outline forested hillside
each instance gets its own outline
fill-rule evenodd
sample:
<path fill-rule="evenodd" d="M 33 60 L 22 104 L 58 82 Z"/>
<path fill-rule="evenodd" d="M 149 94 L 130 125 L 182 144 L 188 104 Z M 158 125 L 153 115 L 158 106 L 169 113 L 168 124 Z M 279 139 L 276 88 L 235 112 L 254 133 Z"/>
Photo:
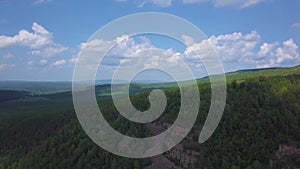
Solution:
<path fill-rule="evenodd" d="M 187 138 L 183 140 L 180 144 L 164 154 L 176 166 L 182 168 L 210 168 L 241 169 L 272 168 L 276 169 L 287 168 L 300 168 L 300 66 L 295 68 L 240 72 L 228 74 L 227 99 L 224 114 L 218 127 L 210 139 L 204 144 L 197 143 L 200 130 L 205 120 L 210 103 L 210 84 L 199 80 L 199 88 L 201 100 L 197 122 Z M 72 106 L 71 95 L 62 93 L 34 96 L 18 94 L 12 99 L 8 99 L 0 102 L 0 169 L 38 169 L 45 168 L 54 169 L 96 168 L 111 169 L 122 168 L 134 169 L 145 168 L 153 163 L 152 158 L 144 159 L 131 159 L 116 156 L 100 148 L 91 141 L 82 130 Z M 153 128 L 148 125 L 143 125 L 131 122 L 125 119 L 118 113 L 109 99 L 102 100 L 99 96 L 99 106 L 103 112 L 105 117 L 115 129 L 130 136 L 146 137 L 151 135 Z M 180 94 L 178 88 L 170 88 L 165 90 L 168 100 L 168 104 L 164 113 L 154 124 L 165 127 L 172 123 L 177 116 L 180 105 Z M 132 96 L 132 102 L 138 110 L 146 110 L 149 106 L 148 93 L 142 93 Z M 182 160 L 190 158 L 194 160 Z"/>

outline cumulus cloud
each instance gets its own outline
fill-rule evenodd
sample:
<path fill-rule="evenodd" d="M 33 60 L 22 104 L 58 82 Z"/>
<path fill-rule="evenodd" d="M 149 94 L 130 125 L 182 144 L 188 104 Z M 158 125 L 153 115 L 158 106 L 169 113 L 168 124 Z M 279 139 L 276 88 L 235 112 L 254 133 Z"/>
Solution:
<path fill-rule="evenodd" d="M 185 45 L 190 46 L 194 44 L 194 39 L 193 38 L 189 36 L 184 34 L 184 35 L 181 36 L 182 39 L 185 44 Z"/>
<path fill-rule="evenodd" d="M 290 66 L 300 62 L 300 57 L 298 48 L 293 39 L 289 39 L 283 42 L 272 42 L 274 43 L 262 42 L 261 36 L 255 31 L 247 33 L 237 32 L 215 36 L 215 35 L 211 36 L 208 38 L 199 42 L 192 38 L 186 35 L 182 35 L 182 39 L 187 45 L 184 51 L 178 52 L 173 49 L 162 49 L 152 44 L 150 40 L 144 37 L 137 37 L 133 38 L 126 35 L 121 36 L 111 41 L 107 41 L 99 39 L 81 44 L 81 49 L 89 54 L 97 56 L 100 52 L 104 52 L 113 45 L 115 45 L 105 57 L 101 65 L 107 68 L 115 68 L 121 64 L 128 66 L 129 68 L 133 65 L 142 67 L 139 68 L 153 68 L 159 66 L 176 69 L 181 65 L 183 61 L 194 70 L 198 70 L 203 69 L 203 60 L 208 61 L 215 61 L 211 58 L 217 53 L 226 68 L 227 67 L 226 71 L 229 71 L 246 68 L 284 66 Z M 86 63 L 96 67 L 98 66 L 98 57 L 92 57 Z M 81 58 L 71 58 L 68 63 L 74 63 L 82 60 Z M 194 53 L 197 52 L 199 56 Z"/>
<path fill-rule="evenodd" d="M 69 59 L 69 62 L 74 64 L 75 63 L 79 62 L 78 61 L 78 58 L 76 57 Z"/>
<path fill-rule="evenodd" d="M 100 72 L 104 72 L 106 78 L 108 74 L 113 74 L 116 70 L 123 72 L 124 76 L 118 78 L 123 78 L 124 81 L 130 73 L 128 73 L 136 70 L 140 71 L 146 69 L 159 69 L 162 67 L 171 71 L 175 72 L 180 70 L 179 66 L 181 66 L 180 62 L 182 57 L 182 54 L 171 49 L 163 49 L 156 47 L 152 44 L 150 40 L 145 37 L 141 36 L 135 37 L 130 37 L 127 35 L 123 35 L 110 41 L 105 41 L 100 39 L 91 41 L 87 43 L 81 45 L 82 49 L 81 51 L 82 55 L 78 58 L 74 58 L 68 62 L 78 62 L 79 64 L 84 66 L 84 70 L 88 71 L 98 69 L 99 53 L 104 53 L 114 45 L 114 47 L 107 53 L 102 61 L 98 71 Z M 182 79 L 186 78 L 183 73 L 184 72 L 179 72 L 184 75 L 182 75 Z M 103 76 L 99 76 L 99 78 L 103 78 Z"/>
<path fill-rule="evenodd" d="M 42 66 L 47 64 L 49 62 L 47 60 L 43 59 L 41 60 L 40 61 L 40 65 L 42 65 Z"/>
<path fill-rule="evenodd" d="M 61 66 L 65 64 L 66 64 L 66 60 L 62 59 L 62 60 L 55 61 L 52 65 L 52 66 L 56 67 Z"/>
<path fill-rule="evenodd" d="M 225 35 L 221 35 L 217 37 L 211 37 L 212 44 L 216 47 L 216 49 L 221 57 L 224 61 L 238 60 L 242 60 L 246 57 L 253 56 L 253 50 L 259 42 L 260 40 L 260 35 L 256 33 L 258 32 L 252 31 L 251 33 L 243 35 L 241 32 L 230 34 Z"/>
<path fill-rule="evenodd" d="M 100 52 L 105 50 L 114 43 L 111 41 L 107 41 L 99 39 L 95 39 L 85 43 L 81 43 L 80 47 L 81 51 L 92 52 Z"/>
<path fill-rule="evenodd" d="M 280 64 L 283 63 L 289 63 L 295 61 L 299 61 L 299 59 L 298 46 L 294 43 L 293 39 L 290 39 L 284 42 L 283 41 L 283 46 L 278 48 L 276 51 L 276 54 L 277 58 L 276 63 Z"/>
<path fill-rule="evenodd" d="M 300 62 L 300 55 L 298 50 L 298 46 L 295 43 L 293 39 L 290 39 L 285 41 L 281 44 L 279 42 L 271 43 L 272 44 L 264 43 L 260 47 L 260 49 L 257 55 L 259 59 L 255 60 L 255 62 L 258 68 L 265 67 L 283 66 L 287 66 L 294 65 Z"/>
<path fill-rule="evenodd" d="M 175 68 L 179 66 L 178 64 L 180 60 L 182 57 L 180 53 L 179 52 L 175 52 L 171 49 L 165 50 L 156 48 L 152 48 L 142 52 L 140 52 L 139 60 L 144 62 L 144 67 L 142 68 L 154 68 L 156 67 Z M 141 58 L 144 57 L 145 59 Z"/>
<path fill-rule="evenodd" d="M 68 48 L 61 45 L 57 44 L 53 41 L 53 37 L 52 33 L 47 30 L 42 26 L 35 22 L 34 22 L 32 26 L 32 31 L 34 32 L 30 32 L 26 30 L 20 30 L 18 34 L 13 36 L 9 36 L 3 35 L 0 36 L 0 48 L 5 48 L 14 45 L 16 45 L 28 47 L 33 51 L 29 52 L 33 55 L 44 56 L 48 57 L 55 56 L 64 52 L 68 50 Z"/>
<path fill-rule="evenodd" d="M 15 56 L 10 53 L 8 53 L 4 55 L 3 58 L 6 59 L 10 59 L 14 57 Z"/>
<path fill-rule="evenodd" d="M 0 38 L 0 48 L 4 48 L 13 45 L 20 45 L 29 47 L 33 49 L 42 47 L 43 46 L 53 43 L 52 38 L 52 33 L 49 32 L 44 28 L 40 25 L 36 23 L 33 23 L 32 28 L 33 32 L 30 32 L 26 30 L 20 30 L 18 34 L 14 36 L 9 36 L 1 35 Z"/>
<path fill-rule="evenodd" d="M 51 57 L 56 56 L 60 54 L 69 50 L 69 48 L 67 47 L 65 47 L 61 45 L 53 44 L 53 45 L 37 50 L 35 50 L 31 51 L 32 56 L 33 55 L 40 56 Z"/>
<path fill-rule="evenodd" d="M 282 44 L 278 42 L 271 43 L 261 42 L 261 36 L 257 32 L 253 31 L 247 34 L 243 34 L 240 32 L 235 33 L 216 36 L 212 36 L 198 43 L 194 43 L 194 44 L 187 47 L 184 53 L 185 57 L 195 63 L 198 61 L 199 63 L 199 58 L 204 59 L 208 59 L 214 54 L 210 48 L 213 47 L 216 51 L 224 64 L 231 64 L 240 65 L 238 64 L 246 65 L 250 67 L 255 67 L 259 68 L 266 67 L 283 66 L 287 66 L 294 65 L 300 62 L 300 56 L 298 48 L 293 39 L 286 40 Z M 194 50 L 201 55 L 199 56 L 194 54 Z"/>
<path fill-rule="evenodd" d="M 140 42 L 138 42 L 133 38 L 127 38 L 123 41 L 119 41 L 117 45 L 113 49 L 110 54 L 112 59 L 114 58 L 111 56 L 123 56 L 121 57 L 117 57 L 120 59 L 120 63 L 122 63 L 127 62 L 130 67 L 130 63 L 134 64 L 135 63 L 143 63 L 144 61 L 144 68 L 156 67 L 159 63 L 160 65 L 164 64 L 166 66 L 171 66 L 168 64 L 177 64 L 179 59 L 179 54 L 173 51 L 173 49 L 166 49 L 168 50 L 158 48 L 153 45 L 150 40 L 145 37 L 141 36 L 143 37 L 139 37 Z M 126 38 L 126 35 L 122 35 L 125 36 Z"/>
<path fill-rule="evenodd" d="M 7 69 L 11 69 L 12 68 L 16 66 L 13 64 L 0 64 L 0 71 Z"/>
<path fill-rule="evenodd" d="M 230 34 L 215 36 L 214 35 L 207 39 L 202 41 L 199 43 L 195 43 L 192 45 L 188 46 L 185 52 L 186 57 L 189 58 L 196 58 L 198 57 L 194 55 L 193 51 L 196 51 L 201 54 L 200 58 L 205 59 L 209 58 L 212 54 L 210 48 L 213 47 L 217 52 L 221 58 L 223 62 L 228 62 L 236 60 L 242 60 L 246 57 L 251 56 L 253 56 L 253 50 L 260 40 L 260 35 L 257 34 L 257 32 L 253 31 L 251 33 L 243 35 L 242 33 L 238 32 Z"/>
<path fill-rule="evenodd" d="M 278 45 L 278 43 L 263 43 L 260 47 L 260 49 L 258 53 L 257 52 L 257 57 L 258 59 L 262 59 L 266 57 L 267 56 L 274 56 L 276 51 L 275 50 Z"/>
<path fill-rule="evenodd" d="M 86 43 L 83 43 L 79 46 L 81 46 L 81 52 L 85 53 L 88 58 L 89 59 L 85 58 L 85 62 L 93 63 L 97 63 L 99 55 L 99 53 L 103 53 L 109 51 L 107 50 L 111 49 L 107 54 L 105 62 L 102 64 L 106 64 L 111 65 L 112 63 L 115 65 L 121 62 L 124 62 L 137 57 L 141 54 L 139 52 L 144 50 L 149 49 L 154 47 L 148 39 L 144 37 L 140 37 L 140 42 L 139 43 L 132 38 L 131 37 L 130 39 L 128 35 L 123 35 L 121 36 L 116 38 L 116 39 L 109 41 L 104 40 L 100 39 L 96 39 Z M 78 61 L 83 61 L 81 57 Z"/>

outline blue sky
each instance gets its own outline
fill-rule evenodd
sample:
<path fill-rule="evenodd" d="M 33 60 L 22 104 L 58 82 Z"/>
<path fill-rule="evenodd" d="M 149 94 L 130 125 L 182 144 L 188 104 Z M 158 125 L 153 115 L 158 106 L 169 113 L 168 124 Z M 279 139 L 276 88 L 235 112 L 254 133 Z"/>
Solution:
<path fill-rule="evenodd" d="M 18 1 L 14 0 L 0 0 L 0 80 L 43 80 L 56 81 L 71 80 L 75 62 L 81 47 L 95 31 L 113 20 L 123 16 L 140 12 L 162 12 L 172 14 L 184 18 L 202 30 L 207 36 L 209 41 L 214 45 L 222 60 L 225 71 L 232 71 L 240 69 L 299 65 L 300 61 L 299 47 L 300 43 L 300 17 L 299 13 L 300 1 L 296 0 L 285 1 L 279 0 L 232 0 L 228 1 L 218 0 L 117 0 L 87 1 L 29 0 Z M 167 50 L 171 49 L 170 56 L 180 52 L 183 57 L 189 58 L 183 55 L 189 47 L 195 49 L 202 49 L 205 44 L 191 40 L 190 46 L 184 47 L 175 42 L 150 36 L 141 41 L 136 38 L 126 39 L 138 47 L 145 47 L 144 43 L 149 43 L 159 49 Z M 100 76 L 104 79 L 110 77 L 103 72 Z M 198 65 L 194 64 L 194 70 L 196 73 Z"/>

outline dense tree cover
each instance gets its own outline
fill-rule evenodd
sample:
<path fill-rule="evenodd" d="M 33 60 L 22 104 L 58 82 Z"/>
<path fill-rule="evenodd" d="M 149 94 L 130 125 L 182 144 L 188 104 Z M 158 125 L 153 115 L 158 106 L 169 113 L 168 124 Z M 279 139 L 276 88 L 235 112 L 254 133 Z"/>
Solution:
<path fill-rule="evenodd" d="M 286 164 L 280 164 L 280 160 L 276 155 L 280 144 L 294 145 L 299 148 L 300 144 L 300 79 L 300 75 L 289 75 L 291 76 L 267 77 L 262 76 L 257 78 L 240 81 L 233 81 L 228 87 L 227 103 L 223 117 L 217 129 L 209 141 L 202 145 L 204 154 L 200 167 L 207 168 L 271 168 L 282 168 L 287 165 L 292 168 L 300 165 L 300 154 Z"/>
<path fill-rule="evenodd" d="M 82 129 L 77 119 L 71 104 L 70 100 L 56 98 L 53 95 L 43 97 L 50 98 L 57 100 L 36 100 L 8 102 L 0 105 L 1 112 L 0 115 L 0 168 L 36 169 L 45 168 L 53 169 L 54 168 L 69 169 L 82 168 L 99 168 L 108 169 L 112 168 L 137 169 L 150 165 L 150 159 L 133 159 L 118 157 L 100 148 L 92 142 Z M 105 117 L 114 128 L 125 134 L 141 137 L 145 137 L 149 132 L 146 128 L 139 125 L 130 123 L 122 118 L 118 118 L 117 112 L 110 102 L 106 102 L 100 105 Z M 66 94 L 58 94 L 58 96 L 63 96 Z"/>
<path fill-rule="evenodd" d="M 3 90 L 0 90 L 1 95 L 0 96 L 0 103 L 3 102 L 7 101 L 12 100 L 18 99 L 26 96 L 30 93 L 27 92 L 19 91 Z"/>
<path fill-rule="evenodd" d="M 201 101 L 198 118 L 194 127 L 190 134 L 193 140 L 185 139 L 183 143 L 186 149 L 196 150 L 202 154 L 201 159 L 199 159 L 198 168 L 281 168 L 287 167 L 294 168 L 300 167 L 300 154 L 287 157 L 278 157 L 277 153 L 280 145 L 292 145 L 299 148 L 300 144 L 300 75 L 296 74 L 281 76 L 263 76 L 253 77 L 243 80 L 229 80 L 227 91 L 227 99 L 224 113 L 221 122 L 212 137 L 204 144 L 197 144 L 198 137 L 207 115 L 210 104 L 210 84 L 201 84 L 199 87 Z M 166 91 L 170 103 L 167 107 L 165 112 L 160 119 L 161 122 L 171 123 L 176 119 L 180 105 L 180 96 L 178 88 Z"/>
<path fill-rule="evenodd" d="M 300 168 L 300 159 L 299 155 L 284 157 L 276 155 L 280 144 L 291 145 L 300 148 L 300 75 L 295 72 L 283 75 L 269 76 L 258 75 L 247 79 L 229 79 L 227 92 L 227 100 L 224 113 L 221 122 L 212 137 L 204 144 L 197 144 L 198 136 L 207 114 L 210 104 L 210 85 L 206 83 L 199 84 L 201 104 L 196 124 L 190 133 L 191 137 L 184 140 L 185 149 L 192 149 L 201 153 L 197 168 L 227 168 L 231 169 L 240 168 L 283 168 L 288 166 L 292 168 Z M 109 168 L 113 169 L 118 168 L 138 169 L 150 165 L 150 159 L 133 159 L 118 157 L 100 148 L 89 139 L 80 126 L 72 107 L 70 93 L 61 93 L 41 96 L 37 98 L 25 99 L 0 103 L 0 168 L 8 169 L 61 168 Z M 120 132 L 129 136 L 146 137 L 150 135 L 149 126 L 128 121 L 117 112 L 113 104 L 106 99 L 99 102 L 99 106 L 111 126 Z M 179 89 L 173 88 L 165 91 L 168 101 L 165 111 L 158 121 L 172 124 L 176 118 L 180 107 L 180 94 Z M 131 97 L 134 106 L 141 111 L 149 109 L 148 93 L 143 93 Z"/>

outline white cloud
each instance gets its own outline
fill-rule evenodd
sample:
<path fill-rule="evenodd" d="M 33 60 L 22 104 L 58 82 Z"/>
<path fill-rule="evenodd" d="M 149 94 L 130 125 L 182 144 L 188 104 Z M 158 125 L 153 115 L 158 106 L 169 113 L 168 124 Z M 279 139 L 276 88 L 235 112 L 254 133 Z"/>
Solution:
<path fill-rule="evenodd" d="M 163 67 L 167 69 L 170 69 L 174 72 L 179 71 L 180 61 L 182 57 L 180 53 L 176 52 L 171 49 L 162 49 L 158 48 L 151 44 L 150 40 L 143 36 L 139 37 L 130 37 L 126 35 L 121 36 L 109 41 L 99 40 L 93 40 L 87 43 L 83 43 L 81 46 L 81 52 L 83 57 L 77 58 L 73 58 L 68 62 L 74 62 L 78 61 L 82 65 L 86 67 L 85 70 L 92 70 L 98 68 L 99 57 L 99 53 L 106 52 L 112 45 L 116 45 L 107 53 L 99 68 L 101 72 L 105 72 L 105 74 L 113 73 L 115 69 L 116 70 L 121 70 L 124 74 L 128 74 L 124 72 L 130 72 L 136 69 L 140 70 L 152 68 Z M 98 77 L 101 78 L 108 75 L 102 75 Z M 125 76 L 120 78 L 126 78 L 127 75 L 123 75 Z M 182 75 L 183 79 L 186 76 Z"/>
<path fill-rule="evenodd" d="M 182 40 L 184 41 L 185 45 L 190 46 L 194 44 L 195 43 L 193 38 L 189 36 L 184 34 L 184 35 L 181 36 Z"/>
<path fill-rule="evenodd" d="M 168 7 L 172 5 L 172 0 L 151 0 L 154 2 L 152 3 L 161 7 Z"/>
<path fill-rule="evenodd" d="M 52 34 L 43 27 L 35 22 L 34 22 L 32 26 L 32 30 L 33 30 L 35 34 L 47 35 Z"/>
<path fill-rule="evenodd" d="M 176 53 L 171 49 L 165 50 L 156 48 L 152 48 L 139 53 L 138 59 L 140 59 L 138 63 L 143 60 L 142 64 L 144 61 L 144 68 L 151 68 L 162 66 L 167 68 L 176 67 L 178 64 L 180 59 L 182 58 L 181 53 L 177 52 Z M 133 63 L 135 63 L 134 61 Z"/>
<path fill-rule="evenodd" d="M 66 63 L 66 60 L 62 59 L 62 60 L 55 61 L 52 65 L 56 67 L 63 65 Z"/>
<path fill-rule="evenodd" d="M 0 71 L 7 69 L 11 69 L 12 68 L 16 66 L 13 64 L 0 64 Z"/>
<path fill-rule="evenodd" d="M 259 59 L 255 60 L 254 62 L 256 63 L 256 67 L 260 68 L 282 66 L 289 66 L 293 65 L 298 64 L 300 63 L 300 55 L 298 50 L 298 46 L 294 43 L 293 39 L 291 39 L 284 41 L 281 46 L 281 44 L 277 42 L 272 44 L 265 43 L 261 46 L 259 51 L 258 54 Z"/>
<path fill-rule="evenodd" d="M 70 50 L 70 48 L 57 44 L 53 41 L 53 37 L 52 33 L 47 30 L 42 26 L 37 23 L 34 22 L 32 26 L 32 32 L 30 32 L 26 30 L 20 30 L 19 33 L 13 36 L 9 36 L 3 35 L 0 36 L 0 48 L 4 48 L 15 45 L 18 46 L 24 46 L 29 48 L 30 52 L 28 52 L 29 54 L 37 56 L 48 57 L 58 56 L 60 54 L 69 50 Z"/>
<path fill-rule="evenodd" d="M 80 46 L 81 50 L 81 52 L 84 52 L 89 57 L 86 61 L 90 63 L 97 63 L 99 58 L 99 53 L 103 53 L 108 51 L 112 46 L 113 48 L 107 54 L 106 58 L 106 63 L 111 64 L 110 62 L 114 62 L 116 64 L 115 65 L 126 60 L 132 59 L 137 57 L 140 55 L 140 51 L 146 50 L 154 47 L 148 39 L 144 37 L 140 37 L 141 42 L 137 42 L 132 38 L 131 38 L 127 35 L 123 35 L 115 39 L 110 41 L 106 41 L 101 39 L 96 39 L 86 43 L 82 43 Z M 82 61 L 82 58 L 80 58 L 79 61 Z"/>
<path fill-rule="evenodd" d="M 215 0 L 213 1 L 215 6 L 218 7 L 233 7 L 246 8 L 262 2 L 267 0 Z"/>
<path fill-rule="evenodd" d="M 20 65 L 27 67 L 29 71 L 30 69 L 35 68 L 35 70 L 41 69 L 46 66 L 52 68 L 60 66 L 66 64 L 66 60 L 62 59 L 62 60 L 56 59 L 58 60 L 54 62 L 51 57 L 61 57 L 66 58 L 67 54 L 73 54 L 74 50 L 73 49 L 59 44 L 54 42 L 53 37 L 53 33 L 49 31 L 44 27 L 38 23 L 34 22 L 31 27 L 31 30 L 27 30 L 23 29 L 14 35 L 0 35 L 0 50 L 5 49 L 2 51 L 8 51 L 6 55 L 0 56 L 4 59 L 9 59 L 15 57 L 10 52 L 14 52 L 8 50 L 14 50 L 19 51 L 16 53 L 23 53 L 28 58 L 17 58 L 9 61 L 21 62 L 19 61 L 24 62 Z M 1 70 L 11 68 L 15 65 L 9 64 L 1 64 Z M 40 56 L 38 57 L 31 57 L 33 56 Z"/>
<path fill-rule="evenodd" d="M 74 64 L 75 63 L 79 62 L 78 61 L 78 58 L 76 57 L 69 59 L 69 62 Z"/>
<path fill-rule="evenodd" d="M 201 56 L 199 56 L 203 59 L 207 59 L 211 57 L 214 53 L 212 53 L 211 47 L 215 47 L 214 48 L 224 62 L 227 62 L 235 60 L 241 60 L 245 58 L 246 57 L 253 56 L 253 50 L 260 40 L 260 35 L 259 35 L 254 31 L 251 32 L 251 33 L 243 35 L 242 33 L 238 32 L 235 33 L 216 36 L 212 36 L 209 38 L 200 42 L 201 43 L 195 43 L 192 45 L 187 47 L 186 51 L 185 52 L 186 57 L 192 59 L 196 59 L 199 57 L 194 55 L 193 51 L 197 51 Z"/>
<path fill-rule="evenodd" d="M 207 39 L 202 41 L 201 42 L 192 44 L 193 45 L 187 46 L 187 47 L 184 53 L 185 57 L 189 59 L 193 59 L 191 60 L 196 61 L 199 59 L 206 59 L 210 58 L 210 56 L 214 54 L 211 49 L 212 46 L 211 39 Z M 200 56 L 196 55 L 197 54 L 193 52 L 197 52 Z"/>
<path fill-rule="evenodd" d="M 246 8 L 268 0 L 181 0 L 183 4 L 193 4 L 210 2 L 210 3 L 214 4 L 215 7 L 229 7 Z M 146 4 L 150 3 L 156 5 L 160 7 L 169 7 L 173 4 L 171 3 L 175 0 L 142 0 L 141 3 L 139 3 L 138 7 L 142 7 Z M 126 1 L 128 0 L 117 0 L 115 1 L 120 2 Z"/>
<path fill-rule="evenodd" d="M 42 66 L 47 64 L 49 62 L 47 60 L 43 59 L 41 60 L 40 61 L 40 65 L 42 65 Z"/>
<path fill-rule="evenodd" d="M 3 48 L 11 45 L 15 43 L 14 38 L 10 37 L 7 37 L 3 35 L 1 35 L 0 38 L 0 48 Z"/>
<path fill-rule="evenodd" d="M 256 33 L 258 32 L 252 31 L 251 33 L 243 35 L 241 32 L 230 34 L 225 35 L 221 35 L 217 37 L 212 37 L 211 39 L 212 43 L 216 48 L 221 58 L 225 61 L 240 59 L 238 60 L 246 58 L 244 57 L 249 57 L 253 56 L 253 50 L 259 42 L 260 40 L 260 35 Z"/>
<path fill-rule="evenodd" d="M 28 66 L 32 66 L 33 65 L 33 61 L 28 61 L 27 64 Z"/>
<path fill-rule="evenodd" d="M 52 33 L 49 32 L 44 28 L 40 25 L 36 23 L 33 23 L 32 27 L 33 33 L 26 30 L 21 30 L 17 35 L 13 36 L 9 36 L 1 35 L 0 38 L 0 48 L 4 48 L 13 45 L 20 45 L 29 47 L 33 49 L 39 48 L 53 43 L 52 38 Z"/>
<path fill-rule="evenodd" d="M 260 49 L 258 53 L 257 52 L 257 57 L 261 59 L 265 58 L 267 56 L 274 56 L 275 54 L 275 50 L 278 45 L 278 43 L 268 44 L 270 43 L 263 43 L 260 47 Z"/>
<path fill-rule="evenodd" d="M 281 46 L 279 42 L 271 43 L 261 43 L 261 37 L 257 32 L 253 31 L 248 34 L 243 34 L 239 32 L 228 34 L 216 36 L 212 36 L 207 39 L 189 46 L 185 49 L 184 56 L 192 61 L 197 66 L 196 62 L 200 59 L 208 59 L 214 54 L 210 47 L 214 48 L 220 57 L 224 65 L 229 64 L 233 64 L 237 65 L 241 64 L 250 67 L 258 67 L 256 68 L 267 67 L 282 66 L 300 64 L 300 55 L 298 50 L 298 46 L 294 42 L 292 38 L 286 41 L 284 41 Z M 199 57 L 193 53 L 195 51 L 201 55 Z"/>
<path fill-rule="evenodd" d="M 181 1 L 185 4 L 189 4 L 200 3 L 211 1 L 209 0 L 183 0 Z"/>
<path fill-rule="evenodd" d="M 51 57 L 56 56 L 62 53 L 67 51 L 70 48 L 66 47 L 59 45 L 53 44 L 53 45 L 43 48 L 39 50 L 35 50 L 31 51 L 31 54 L 34 55 L 38 56 Z"/>
<path fill-rule="evenodd" d="M 85 43 L 81 43 L 80 47 L 81 51 L 96 52 L 100 52 L 105 50 L 110 47 L 113 43 L 113 41 L 107 41 L 99 39 L 95 39 Z"/>
<path fill-rule="evenodd" d="M 8 53 L 4 55 L 3 58 L 6 59 L 10 59 L 14 57 L 15 56 L 10 53 Z"/>
<path fill-rule="evenodd" d="M 53 0 L 37 0 L 32 3 L 35 5 L 42 4 L 51 2 Z"/>
<path fill-rule="evenodd" d="M 293 62 L 297 60 L 299 61 L 299 59 L 298 46 L 294 43 L 293 39 L 290 39 L 284 42 L 283 43 L 283 47 L 279 47 L 276 51 L 276 54 L 277 58 L 276 63 L 280 64 L 283 63 L 289 63 Z"/>
<path fill-rule="evenodd" d="M 162 64 L 166 66 L 175 65 L 178 63 L 181 54 L 177 52 L 178 53 L 175 52 L 171 49 L 166 49 L 168 50 L 158 48 L 151 44 L 150 40 L 145 37 L 141 37 L 138 39 L 142 42 L 137 42 L 136 40 L 132 38 L 128 38 L 125 40 L 118 43 L 115 48 L 113 48 L 111 52 L 109 57 L 116 56 L 124 56 L 120 58 L 120 63 L 122 63 L 127 62 L 129 66 L 130 64 L 128 63 L 134 64 L 139 63 L 143 63 L 144 61 L 144 67 L 148 68 L 151 67 L 157 67 L 159 63 L 161 66 Z"/>
<path fill-rule="evenodd" d="M 144 64 L 146 68 L 157 67 L 159 66 L 159 63 L 161 59 L 160 57 L 162 56 L 155 55 L 153 56 L 149 59 L 148 59 L 146 63 Z"/>
<path fill-rule="evenodd" d="M 172 0 L 145 0 L 141 2 L 138 7 L 143 7 L 145 4 L 150 3 L 151 3 L 160 7 L 168 7 L 172 5 Z"/>
<path fill-rule="evenodd" d="M 179 60 L 180 60 L 182 56 L 181 57 L 181 53 L 177 53 L 179 52 L 175 53 L 172 53 L 172 56 L 167 57 L 166 61 L 172 64 L 177 64 Z"/>
<path fill-rule="evenodd" d="M 174 51 L 174 49 L 161 49 L 153 45 L 150 40 L 144 37 L 137 40 L 137 37 L 133 38 L 126 35 L 122 36 L 110 41 L 98 40 L 94 40 L 90 42 L 81 44 L 81 50 L 96 56 L 101 52 L 105 51 L 110 48 L 112 44 L 119 43 L 105 56 L 106 61 L 102 62 L 100 66 L 110 69 L 122 64 L 130 68 L 134 65 L 142 66 L 139 68 L 151 68 L 161 66 L 177 70 L 182 61 L 184 61 L 195 70 L 203 69 L 202 59 L 208 59 L 204 61 L 210 61 L 211 56 L 217 52 L 227 71 L 229 71 L 246 68 L 283 66 L 300 63 L 300 57 L 298 47 L 291 38 L 283 43 L 275 42 L 273 43 L 261 42 L 261 36 L 255 31 L 248 33 L 237 32 L 221 35 L 214 35 L 200 42 L 194 42 L 197 41 L 187 35 L 182 35 L 182 39 L 188 45 L 185 50 L 181 53 Z M 97 57 L 88 59 L 87 65 L 97 66 L 98 62 Z M 73 63 L 77 62 L 79 58 L 72 58 L 67 61 Z M 195 51 L 200 54 L 200 57 L 194 54 Z"/>
<path fill-rule="evenodd" d="M 261 37 L 257 32 L 253 31 L 245 35 L 244 33 L 238 32 L 216 36 L 214 35 L 203 41 L 196 43 L 194 39 L 186 35 L 182 35 L 182 38 L 188 45 L 183 53 L 174 52 L 174 49 L 160 49 L 151 44 L 150 40 L 144 37 L 142 38 L 141 42 L 138 42 L 134 39 L 126 35 L 116 38 L 115 40 L 109 41 L 98 40 L 92 41 L 87 44 L 82 44 L 82 48 L 84 46 L 91 52 L 103 51 L 116 42 L 119 43 L 109 52 L 106 66 L 115 66 L 121 63 L 128 63 L 129 67 L 131 63 L 135 63 L 142 60 L 145 68 L 154 67 L 158 65 L 163 65 L 170 66 L 171 64 L 176 65 L 180 59 L 186 61 L 188 65 L 197 67 L 203 60 L 199 59 L 209 59 L 215 54 L 213 49 L 215 49 L 224 64 L 243 65 L 250 67 L 266 67 L 281 66 L 294 63 L 299 63 L 299 54 L 298 47 L 291 38 L 281 44 L 277 42 L 271 43 L 261 42 Z M 200 53 L 200 57 L 194 54 L 194 50 Z M 76 62 L 73 59 L 68 62 Z M 98 62 L 92 61 L 89 63 L 96 63 Z"/>
<path fill-rule="evenodd" d="M 242 5 L 241 7 L 244 8 L 255 5 L 256 4 L 266 1 L 267 0 L 246 0 Z"/>
<path fill-rule="evenodd" d="M 300 22 L 296 23 L 295 23 L 291 25 L 291 27 L 296 28 L 300 28 Z"/>

